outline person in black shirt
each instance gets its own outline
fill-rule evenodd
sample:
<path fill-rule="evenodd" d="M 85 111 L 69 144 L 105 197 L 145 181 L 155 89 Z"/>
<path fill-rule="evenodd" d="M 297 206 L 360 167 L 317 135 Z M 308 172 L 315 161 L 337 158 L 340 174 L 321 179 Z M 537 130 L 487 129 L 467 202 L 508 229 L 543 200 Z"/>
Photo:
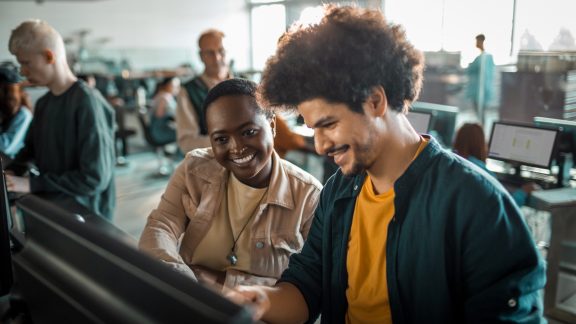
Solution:
<path fill-rule="evenodd" d="M 21 66 L 21 73 L 34 85 L 49 87 L 49 91 L 39 99 L 35 107 L 33 121 L 25 141 L 25 147 L 19 152 L 10 168 L 14 173 L 7 175 L 8 190 L 18 192 L 44 193 L 61 200 L 70 199 L 86 207 L 94 213 L 110 220 L 113 216 L 115 201 L 114 172 L 114 111 L 98 91 L 89 87 L 86 83 L 77 79 L 67 64 L 64 45 L 61 35 L 46 22 L 38 20 L 29 20 L 20 24 L 12 33 L 9 42 L 9 50 L 17 59 Z M 14 175 L 25 171 L 24 165 L 29 162 L 35 163 L 38 171 L 24 177 Z"/>

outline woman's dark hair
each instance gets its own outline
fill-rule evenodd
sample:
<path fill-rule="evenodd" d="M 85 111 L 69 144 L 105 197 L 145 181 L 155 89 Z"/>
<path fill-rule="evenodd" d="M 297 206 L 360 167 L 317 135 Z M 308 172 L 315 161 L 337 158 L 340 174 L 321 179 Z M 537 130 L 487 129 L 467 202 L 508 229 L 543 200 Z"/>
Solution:
<path fill-rule="evenodd" d="M 270 118 L 274 115 L 272 111 L 261 108 L 256 101 L 256 94 L 257 84 L 249 80 L 237 78 L 233 78 L 219 83 L 208 92 L 203 104 L 204 117 L 208 109 L 212 103 L 221 97 L 228 96 L 247 96 L 252 98 L 254 102 L 253 105 L 257 112 L 263 114 L 268 118 Z"/>
<path fill-rule="evenodd" d="M 487 147 L 484 132 L 482 126 L 476 123 L 466 123 L 459 129 L 455 137 L 453 145 L 454 151 L 459 155 L 465 158 L 472 156 L 484 162 L 486 161 L 487 155 Z"/>
<path fill-rule="evenodd" d="M 160 82 L 158 82 L 152 96 L 156 96 L 161 89 L 165 87 L 169 84 L 175 79 L 178 78 L 175 76 L 164 77 Z"/>
<path fill-rule="evenodd" d="M 407 108 L 408 104 L 416 99 L 419 93 L 422 81 L 423 55 L 409 43 L 401 26 L 388 23 L 380 11 L 359 8 L 327 6 L 324 17 L 319 24 L 308 26 L 297 26 L 283 35 L 279 42 L 275 55 L 270 58 L 263 73 L 258 98 L 265 106 L 293 108 L 305 101 L 317 98 L 321 98 L 333 103 L 345 103 L 354 111 L 362 113 L 362 105 L 371 94 L 375 86 L 382 86 L 385 91 L 388 103 L 394 110 L 403 111 Z"/>

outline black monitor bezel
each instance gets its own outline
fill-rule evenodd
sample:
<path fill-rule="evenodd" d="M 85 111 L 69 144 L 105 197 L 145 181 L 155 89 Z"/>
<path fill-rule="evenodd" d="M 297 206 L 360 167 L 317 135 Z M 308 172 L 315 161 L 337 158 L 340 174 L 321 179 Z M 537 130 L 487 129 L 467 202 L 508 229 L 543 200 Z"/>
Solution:
<path fill-rule="evenodd" d="M 495 160 L 503 161 L 515 165 L 521 165 L 534 167 L 546 169 L 550 169 L 556 149 L 558 139 L 559 129 L 555 128 L 543 127 L 538 127 L 532 124 L 516 122 L 500 121 L 495 121 L 492 126 L 487 149 L 487 158 Z M 494 135 L 495 130 L 497 125 L 501 125 L 527 128 L 541 130 L 547 130 L 552 131 L 555 133 L 553 146 L 548 157 L 548 165 L 543 165 L 537 164 L 514 160 L 506 158 L 490 156 L 490 150 L 492 143 Z"/>
<path fill-rule="evenodd" d="M 0 296 L 4 296 L 10 293 L 13 282 L 12 255 L 10 230 L 11 224 L 11 215 L 4 170 L 2 158 L 0 158 L 0 170 L 2 173 L 0 181 L 0 214 L 0 259 L 2 263 L 0 266 Z"/>
<path fill-rule="evenodd" d="M 104 287 L 95 291 L 118 292 L 110 295 L 127 301 L 126 305 L 133 303 L 131 299 L 125 299 L 136 291 L 155 290 L 170 297 L 165 300 L 174 300 L 178 295 L 178 303 L 202 313 L 216 322 L 249 322 L 251 317 L 246 309 L 222 298 L 217 297 L 215 293 L 137 250 L 135 245 L 131 245 L 128 235 L 124 237 L 101 229 L 80 217 L 34 195 L 29 195 L 18 200 L 18 208 L 22 212 L 26 226 L 25 239 L 22 249 L 13 255 L 14 271 L 20 294 L 29 307 L 31 315 L 54 318 L 58 315 L 51 309 L 46 309 L 45 304 L 50 303 L 44 297 L 49 294 L 45 287 L 56 287 L 53 300 L 73 300 L 77 304 L 87 301 L 92 301 L 89 307 L 74 308 L 76 316 L 94 317 L 96 313 L 101 320 L 120 317 L 127 317 L 135 312 L 133 306 L 130 312 L 124 315 L 113 312 L 96 311 L 112 307 L 97 296 L 74 282 L 89 282 L 80 278 L 90 278 L 92 284 L 85 287 Z M 115 277 L 126 278 L 122 273 L 134 273 L 133 279 L 117 282 L 118 278 L 104 277 L 107 271 L 101 271 L 107 262 L 120 262 Z M 118 286 L 128 285 L 130 281 L 146 283 L 140 289 L 131 285 L 131 291 Z M 178 314 L 163 309 L 168 322 Z M 151 308 L 147 308 L 146 318 L 156 316 Z M 89 252 L 82 254 L 76 252 L 86 246 Z M 74 303 L 65 304 L 53 301 L 64 308 Z M 44 290 L 33 289 L 39 282 Z M 213 307 L 213 302 L 218 302 L 218 308 Z M 154 296 L 141 298 L 154 300 Z M 172 304 L 164 308 L 179 307 Z M 70 258 L 72 254 L 83 257 Z M 86 263 L 88 257 L 92 262 Z M 64 272 L 58 269 L 69 269 Z M 22 278 L 29 279 L 21 282 Z M 112 286 L 109 281 L 114 281 Z"/>
<path fill-rule="evenodd" d="M 449 148 L 452 147 L 454 138 L 456 131 L 457 119 L 460 112 L 460 107 L 455 106 L 418 101 L 415 101 L 411 103 L 409 111 L 424 112 L 428 112 L 432 114 L 432 118 L 430 123 L 428 132 L 437 131 L 439 139 L 437 138 L 444 146 Z M 439 121 L 444 121 L 447 116 L 451 117 L 450 123 L 453 124 L 451 130 L 447 131 L 446 129 L 442 130 L 437 130 Z"/>

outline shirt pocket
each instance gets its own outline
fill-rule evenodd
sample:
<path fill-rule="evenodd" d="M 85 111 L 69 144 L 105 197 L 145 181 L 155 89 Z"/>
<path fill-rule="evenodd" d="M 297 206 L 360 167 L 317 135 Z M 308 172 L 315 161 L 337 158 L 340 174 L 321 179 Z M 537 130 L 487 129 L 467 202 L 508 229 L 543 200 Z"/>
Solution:
<path fill-rule="evenodd" d="M 273 248 L 284 253 L 292 254 L 298 252 L 302 249 L 304 241 L 301 234 L 297 233 L 296 235 L 281 235 L 283 234 L 272 235 L 271 239 Z"/>
<path fill-rule="evenodd" d="M 271 237 L 273 254 L 275 257 L 278 276 L 288 265 L 290 256 L 295 253 L 297 253 L 302 249 L 303 243 L 303 239 L 300 233 L 295 234 L 297 235 L 274 235 Z"/>

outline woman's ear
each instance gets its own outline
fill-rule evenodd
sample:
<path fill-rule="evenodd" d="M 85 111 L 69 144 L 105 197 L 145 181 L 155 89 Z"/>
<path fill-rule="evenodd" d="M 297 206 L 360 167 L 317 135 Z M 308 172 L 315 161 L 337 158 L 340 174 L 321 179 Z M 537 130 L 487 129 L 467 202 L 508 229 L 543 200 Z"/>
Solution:
<path fill-rule="evenodd" d="M 270 118 L 270 125 L 272 132 L 274 138 L 276 135 L 276 117 L 274 113 Z"/>

